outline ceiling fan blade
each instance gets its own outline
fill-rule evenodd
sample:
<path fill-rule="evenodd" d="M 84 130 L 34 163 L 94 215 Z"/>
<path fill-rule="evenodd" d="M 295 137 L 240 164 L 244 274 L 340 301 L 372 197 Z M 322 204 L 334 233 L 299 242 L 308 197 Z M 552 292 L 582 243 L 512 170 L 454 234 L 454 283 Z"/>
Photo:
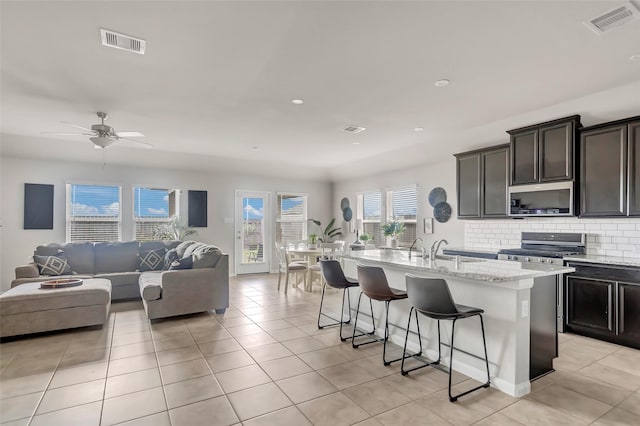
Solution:
<path fill-rule="evenodd" d="M 60 132 L 41 132 L 40 134 L 46 135 L 63 136 L 94 136 L 94 133 L 80 133 Z"/>
<path fill-rule="evenodd" d="M 121 137 L 118 139 L 130 141 L 141 145 L 141 147 L 148 148 L 153 148 L 153 145 L 150 143 L 140 141 L 124 137 Z"/>
<path fill-rule="evenodd" d="M 61 122 L 61 123 L 69 125 L 77 128 L 83 130 L 87 131 L 92 132 L 92 130 L 88 128 L 84 127 L 81 126 L 73 123 L 62 121 Z"/>
<path fill-rule="evenodd" d="M 116 135 L 120 138 L 140 137 L 144 137 L 145 135 L 139 132 L 135 131 L 123 131 L 121 132 L 116 132 Z"/>

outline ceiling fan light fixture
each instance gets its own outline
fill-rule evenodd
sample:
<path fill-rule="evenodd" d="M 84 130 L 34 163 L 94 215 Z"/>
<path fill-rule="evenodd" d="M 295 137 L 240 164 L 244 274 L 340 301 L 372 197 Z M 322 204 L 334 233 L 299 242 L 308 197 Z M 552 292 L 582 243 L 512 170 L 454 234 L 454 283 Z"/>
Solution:
<path fill-rule="evenodd" d="M 91 142 L 92 142 L 97 146 L 102 148 L 106 148 L 112 145 L 115 141 L 115 139 L 110 138 L 101 136 L 97 136 L 95 137 L 91 137 L 89 138 Z"/>

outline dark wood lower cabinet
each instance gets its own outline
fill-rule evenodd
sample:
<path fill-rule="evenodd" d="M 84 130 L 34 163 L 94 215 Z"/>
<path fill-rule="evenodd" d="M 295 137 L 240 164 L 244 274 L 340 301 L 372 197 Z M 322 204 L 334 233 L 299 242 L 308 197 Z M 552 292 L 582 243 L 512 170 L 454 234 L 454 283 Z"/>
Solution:
<path fill-rule="evenodd" d="M 615 309 L 613 303 L 613 294 L 615 290 L 615 282 L 569 276 L 567 278 L 567 305 L 568 311 L 567 320 L 567 324 L 571 326 L 584 327 L 606 333 L 614 333 L 614 321 Z"/>
<path fill-rule="evenodd" d="M 565 319 L 566 331 L 572 332 L 631 347 L 640 349 L 640 269 L 613 265 L 569 263 L 577 271 L 565 277 Z"/>
<path fill-rule="evenodd" d="M 620 283 L 618 285 L 619 327 L 618 332 L 623 339 L 631 341 L 640 342 L 640 284 Z"/>

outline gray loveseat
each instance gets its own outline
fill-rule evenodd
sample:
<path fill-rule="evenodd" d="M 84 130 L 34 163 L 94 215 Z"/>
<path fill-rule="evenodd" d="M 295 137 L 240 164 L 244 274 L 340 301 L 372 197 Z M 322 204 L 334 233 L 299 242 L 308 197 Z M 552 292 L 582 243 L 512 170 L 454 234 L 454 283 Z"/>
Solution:
<path fill-rule="evenodd" d="M 111 299 L 115 301 L 136 298 L 142 298 L 148 318 L 151 319 L 214 310 L 218 313 L 223 313 L 229 305 L 229 282 L 228 255 L 224 254 L 215 246 L 192 241 L 158 241 L 142 242 L 133 241 L 127 242 L 68 243 L 64 244 L 55 243 L 37 247 L 33 256 L 53 257 L 60 256 L 69 264 L 69 270 L 61 276 L 73 275 L 78 278 L 105 278 L 111 281 Z M 54 275 L 40 275 L 40 268 L 34 262 L 16 268 L 16 279 L 11 283 L 11 287 L 30 282 L 56 279 Z M 162 265 L 155 270 L 141 272 L 141 259 L 152 251 L 162 254 Z M 183 260 L 189 260 L 187 269 L 165 270 L 165 259 L 169 265 L 168 251 L 173 254 L 172 259 Z"/>

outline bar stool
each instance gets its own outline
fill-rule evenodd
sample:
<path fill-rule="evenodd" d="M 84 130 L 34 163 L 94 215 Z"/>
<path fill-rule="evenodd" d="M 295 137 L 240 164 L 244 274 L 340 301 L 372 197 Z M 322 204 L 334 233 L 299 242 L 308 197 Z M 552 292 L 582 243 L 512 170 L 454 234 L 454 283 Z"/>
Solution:
<path fill-rule="evenodd" d="M 356 329 L 361 298 L 364 293 L 371 300 L 375 300 L 385 302 L 385 331 L 383 339 L 377 339 L 363 343 L 357 344 L 353 338 L 352 343 L 353 348 L 357 348 L 360 346 L 383 341 L 383 363 L 385 366 L 405 358 L 405 351 L 400 358 L 386 361 L 386 346 L 389 336 L 388 315 L 389 317 L 389 305 L 391 301 L 398 300 L 407 299 L 407 293 L 403 291 L 392 289 L 389 286 L 384 270 L 380 267 L 357 265 L 358 275 L 358 279 L 361 289 L 361 294 L 359 295 L 354 326 L 354 335 Z M 372 314 L 373 332 L 369 334 L 375 333 L 375 322 Z M 408 356 L 416 356 L 421 354 L 419 353 Z"/>
<path fill-rule="evenodd" d="M 346 278 L 338 260 L 328 259 L 330 260 L 321 260 L 319 264 L 323 278 L 322 294 L 318 317 L 318 329 L 322 329 L 327 327 L 340 325 L 340 338 L 343 342 L 349 339 L 353 339 L 354 335 L 344 338 L 342 332 L 343 328 L 343 324 L 347 324 L 351 322 L 351 308 L 349 288 L 358 287 L 359 283 L 356 281 L 351 281 Z M 339 320 L 330 316 L 322 312 L 325 290 L 327 285 L 334 288 L 343 290 L 341 312 L 341 316 Z M 345 297 L 348 299 L 348 321 L 343 320 L 344 315 Z M 323 325 L 320 325 L 321 316 L 323 316 L 332 320 L 335 322 Z M 362 333 L 354 337 L 359 337 L 367 333 Z"/>
<path fill-rule="evenodd" d="M 343 246 L 343 242 L 335 242 L 331 243 L 321 243 L 319 247 L 321 253 L 317 263 L 307 266 L 310 273 L 310 279 L 308 283 L 308 289 L 305 289 L 311 292 L 315 273 L 319 274 L 320 278 L 321 284 L 324 284 L 323 274 L 321 272 L 320 265 L 319 261 L 324 260 L 331 260 L 336 259 L 337 254 L 342 251 Z"/>
<path fill-rule="evenodd" d="M 452 320 L 451 345 L 451 352 L 449 366 L 448 394 L 450 402 L 454 402 L 460 397 L 482 388 L 488 388 L 490 384 L 490 379 L 485 334 L 482 314 L 485 313 L 482 309 L 456 304 L 451 295 L 447 282 L 443 279 L 434 279 L 418 277 L 407 274 L 406 279 L 407 292 L 409 300 L 412 305 L 407 326 L 403 353 L 406 353 L 407 342 L 411 320 L 411 313 L 415 310 L 415 316 L 421 348 L 422 347 L 418 317 L 418 313 L 437 320 L 438 334 L 438 360 L 431 362 L 426 362 L 422 365 L 408 370 L 404 370 L 404 358 L 401 365 L 401 374 L 406 375 L 410 372 L 424 367 L 438 365 L 441 360 L 441 343 L 440 320 Z M 454 346 L 454 338 L 455 324 L 458 319 L 468 318 L 479 315 L 484 349 L 484 358 L 487 374 L 487 382 L 457 395 L 451 395 L 451 380 Z"/>

